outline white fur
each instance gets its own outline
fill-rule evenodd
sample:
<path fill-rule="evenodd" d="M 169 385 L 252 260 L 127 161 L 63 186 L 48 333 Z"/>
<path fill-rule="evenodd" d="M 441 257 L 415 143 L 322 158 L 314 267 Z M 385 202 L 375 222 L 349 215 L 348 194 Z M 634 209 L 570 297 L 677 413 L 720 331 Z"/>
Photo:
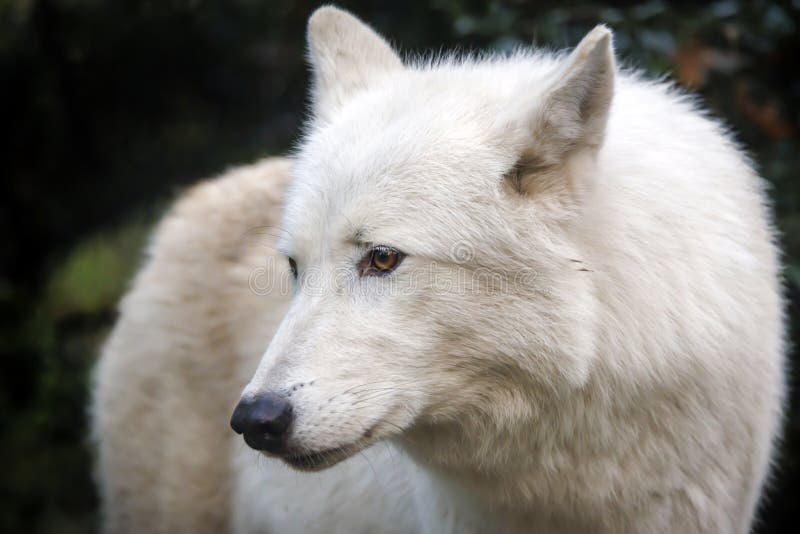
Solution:
<path fill-rule="evenodd" d="M 274 191 L 281 171 L 273 162 L 205 187 L 214 194 L 188 198 L 160 231 L 151 260 L 137 280 L 101 363 L 95 404 L 107 517 L 113 526 L 209 526 L 207 514 L 239 531 L 336 531 L 747 532 L 752 522 L 779 429 L 784 394 L 782 306 L 778 257 L 762 182 L 723 129 L 672 88 L 616 69 L 609 30 L 596 27 L 568 57 L 523 51 L 509 56 L 403 65 L 381 37 L 342 10 L 328 7 L 316 11 L 308 25 L 315 115 L 295 159 L 277 246 L 297 261 L 300 274 L 284 319 L 285 296 L 255 297 L 243 286 L 258 257 L 251 248 L 217 261 L 234 233 L 274 221 Z M 243 395 L 276 392 L 290 397 L 296 416 L 288 443 L 292 451 L 331 451 L 330 468 L 317 474 L 298 474 L 230 439 L 221 417 L 236 401 L 229 387 L 256 367 L 253 355 L 272 338 Z M 390 245 L 408 255 L 388 277 L 360 277 L 355 266 L 374 244 Z M 145 379 L 160 385 L 142 401 L 139 383 Z M 181 475 L 199 479 L 176 497 Z"/>

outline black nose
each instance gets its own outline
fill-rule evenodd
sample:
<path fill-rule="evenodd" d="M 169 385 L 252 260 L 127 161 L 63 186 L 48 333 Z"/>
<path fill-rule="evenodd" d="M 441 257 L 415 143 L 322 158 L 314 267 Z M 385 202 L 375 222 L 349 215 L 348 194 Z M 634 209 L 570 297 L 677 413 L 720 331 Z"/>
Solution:
<path fill-rule="evenodd" d="M 237 434 L 243 434 L 245 442 L 253 449 L 276 453 L 284 447 L 289 428 L 293 420 L 292 405 L 283 397 L 273 393 L 267 393 L 253 397 L 242 399 L 236 407 L 231 418 L 231 426 Z"/>

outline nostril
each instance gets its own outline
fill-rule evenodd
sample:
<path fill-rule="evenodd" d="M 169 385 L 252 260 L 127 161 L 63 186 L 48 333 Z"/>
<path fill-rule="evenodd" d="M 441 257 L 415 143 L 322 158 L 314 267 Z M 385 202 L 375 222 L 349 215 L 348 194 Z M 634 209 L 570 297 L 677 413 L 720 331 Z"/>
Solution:
<path fill-rule="evenodd" d="M 245 440 L 250 446 L 259 450 L 268 450 L 273 451 L 280 447 L 292 422 L 293 416 L 292 406 L 286 398 L 274 393 L 267 393 L 253 397 L 242 399 L 234 410 L 230 423 L 233 430 L 238 434 L 244 434 Z"/>
<path fill-rule="evenodd" d="M 230 421 L 231 428 L 238 434 L 242 434 L 247 428 L 247 420 L 249 409 L 249 405 L 243 400 L 237 404 Z"/>

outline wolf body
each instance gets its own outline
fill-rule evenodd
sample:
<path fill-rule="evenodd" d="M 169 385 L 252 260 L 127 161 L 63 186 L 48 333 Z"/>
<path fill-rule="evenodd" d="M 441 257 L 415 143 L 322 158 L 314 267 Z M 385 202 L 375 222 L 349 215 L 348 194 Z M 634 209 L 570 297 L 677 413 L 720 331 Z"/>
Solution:
<path fill-rule="evenodd" d="M 159 227 L 98 366 L 94 408 L 105 524 L 108 531 L 369 532 L 747 532 L 752 524 L 779 431 L 784 395 L 784 329 L 778 255 L 763 182 L 724 129 L 673 88 L 616 67 L 610 30 L 598 26 L 569 55 L 522 51 L 509 56 L 406 62 L 366 25 L 344 11 L 325 6 L 309 22 L 313 117 L 293 161 L 267 160 L 196 187 L 181 199 Z M 264 443 L 269 457 L 249 448 L 225 425 L 235 404 L 277 398 L 291 423 L 267 439 L 242 429 L 248 443 Z"/>

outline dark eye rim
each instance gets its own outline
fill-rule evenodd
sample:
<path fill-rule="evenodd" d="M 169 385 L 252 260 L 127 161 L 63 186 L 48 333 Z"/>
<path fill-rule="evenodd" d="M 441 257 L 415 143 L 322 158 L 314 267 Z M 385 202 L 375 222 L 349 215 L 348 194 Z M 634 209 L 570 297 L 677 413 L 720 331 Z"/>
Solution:
<path fill-rule="evenodd" d="M 407 255 L 393 247 L 385 245 L 376 245 L 371 247 L 358 263 L 359 276 L 385 276 L 396 270 L 406 256 Z M 389 268 L 383 269 L 377 268 L 374 264 L 375 254 L 381 252 L 396 255 L 396 262 Z"/>
<path fill-rule="evenodd" d="M 294 278 L 297 278 L 298 274 L 298 271 L 296 261 L 291 257 L 287 257 L 288 261 L 291 272 Z"/>

